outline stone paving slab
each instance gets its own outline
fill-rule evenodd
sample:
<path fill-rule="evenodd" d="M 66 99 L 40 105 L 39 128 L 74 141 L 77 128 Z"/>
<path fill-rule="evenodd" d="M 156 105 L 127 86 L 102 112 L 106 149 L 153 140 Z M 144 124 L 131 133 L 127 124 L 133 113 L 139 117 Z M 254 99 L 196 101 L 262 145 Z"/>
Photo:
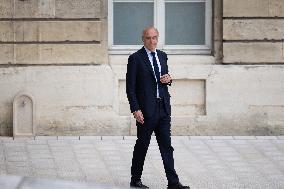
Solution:
<path fill-rule="evenodd" d="M 13 176 L 0 176 L 0 188 L 3 189 L 123 189 L 118 187 L 114 187 L 107 186 L 88 183 L 83 183 L 67 181 L 54 180 L 42 179 L 33 178 L 29 177 Z"/>
<path fill-rule="evenodd" d="M 23 177 L 14 177 L 6 178 L 0 177 L 0 189 L 13 188 L 23 189 L 16 184 L 19 182 L 30 183 L 30 185 L 20 185 L 24 188 L 33 189 L 42 186 L 41 188 L 67 188 L 71 186 L 69 181 L 78 181 L 125 188 L 129 188 L 129 184 L 132 153 L 136 138 L 136 136 L 105 136 L 101 137 L 93 136 L 57 137 L 52 139 L 48 137 L 43 137 L 31 139 L 22 138 L 13 140 L 6 137 L 0 137 L 0 175 L 17 175 Z M 172 144 L 174 148 L 175 167 L 182 183 L 190 185 L 192 189 L 241 189 L 245 188 L 254 189 L 282 189 L 284 185 L 284 141 L 278 137 L 270 136 L 191 136 L 172 136 Z M 142 178 L 143 182 L 152 189 L 160 189 L 168 187 L 157 142 L 153 135 L 145 162 Z M 57 181 L 31 179 L 25 177 L 35 177 L 49 179 L 63 179 L 69 182 L 66 185 Z M 82 189 L 96 187 L 92 185 L 83 185 Z M 72 188 L 76 188 L 77 184 L 73 183 Z M 9 186 L 8 182 L 14 183 Z M 15 178 L 15 182 L 10 180 Z"/>

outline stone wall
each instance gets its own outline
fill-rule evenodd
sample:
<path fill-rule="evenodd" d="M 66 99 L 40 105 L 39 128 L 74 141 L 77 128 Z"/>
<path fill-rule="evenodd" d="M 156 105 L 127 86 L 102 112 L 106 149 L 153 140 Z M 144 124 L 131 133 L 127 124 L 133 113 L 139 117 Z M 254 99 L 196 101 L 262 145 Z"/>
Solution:
<path fill-rule="evenodd" d="M 223 37 L 224 41 L 223 45 L 224 51 L 224 63 L 257 64 L 269 64 L 273 63 L 282 64 L 284 63 L 284 50 L 283 46 L 284 32 L 284 1 L 280 0 L 240 0 L 236 1 L 232 0 L 224 0 L 223 7 Z"/>
<path fill-rule="evenodd" d="M 12 135 L 13 117 L 13 99 L 19 92 L 24 91 L 32 96 L 35 103 L 36 129 L 36 135 L 135 135 L 135 122 L 130 113 L 125 91 L 125 78 L 127 59 L 130 53 L 120 54 L 109 54 L 107 43 L 108 30 L 107 25 L 107 0 L 0 0 L 0 135 Z M 283 11 L 284 3 L 280 0 L 238 0 L 213 0 L 212 54 L 206 55 L 179 55 L 169 54 L 169 69 L 174 81 L 170 89 L 172 97 L 172 134 L 177 135 L 284 135 L 284 90 Z"/>
<path fill-rule="evenodd" d="M 106 66 L 108 58 L 107 49 L 107 30 L 106 26 L 107 12 L 107 1 L 101 0 L 12 0 L 0 0 L 0 86 L 1 90 L 0 97 L 0 135 L 12 135 L 12 107 L 13 99 L 19 92 L 24 91 L 33 96 L 36 103 L 36 135 L 71 134 L 82 132 L 87 133 L 92 129 L 92 134 L 96 133 L 100 134 L 111 132 L 109 125 L 116 125 L 111 123 L 115 116 L 110 119 L 102 115 L 111 115 L 113 103 L 113 76 L 110 67 Z M 100 113 L 109 110 L 108 114 Z M 116 134 L 122 131 L 117 129 Z"/>
<path fill-rule="evenodd" d="M 84 0 L 80 1 L 72 0 L 17 0 L 13 1 L 9 0 L 1 0 L 0 13 L 0 55 L 1 57 L 0 64 L 23 64 L 27 65 L 32 64 L 103 64 L 107 63 L 106 28 L 105 29 L 106 15 L 104 15 L 105 1 L 95 0 Z"/>

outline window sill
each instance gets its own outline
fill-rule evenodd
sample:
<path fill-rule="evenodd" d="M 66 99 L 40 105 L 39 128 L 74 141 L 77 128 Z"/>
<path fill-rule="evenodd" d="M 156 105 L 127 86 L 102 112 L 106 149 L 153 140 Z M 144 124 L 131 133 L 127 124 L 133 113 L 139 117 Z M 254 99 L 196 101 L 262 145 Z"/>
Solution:
<path fill-rule="evenodd" d="M 211 55 L 211 49 L 177 49 L 158 49 L 165 52 L 169 55 Z M 129 55 L 135 52 L 140 49 L 109 49 L 108 51 L 109 55 Z"/>

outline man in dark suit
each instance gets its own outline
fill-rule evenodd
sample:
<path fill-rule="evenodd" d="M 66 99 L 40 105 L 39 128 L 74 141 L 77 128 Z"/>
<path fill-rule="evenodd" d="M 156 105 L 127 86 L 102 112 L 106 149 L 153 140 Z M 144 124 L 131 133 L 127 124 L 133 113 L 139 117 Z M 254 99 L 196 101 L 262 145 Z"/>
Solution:
<path fill-rule="evenodd" d="M 174 168 L 173 148 L 171 145 L 171 116 L 170 95 L 168 91 L 168 85 L 171 85 L 171 78 L 168 73 L 167 54 L 161 51 L 156 49 L 159 35 L 158 30 L 152 26 L 144 29 L 142 37 L 144 45 L 140 50 L 129 56 L 127 68 L 126 81 L 126 91 L 128 100 L 130 105 L 130 109 L 136 119 L 137 131 L 137 138 L 133 153 L 131 172 L 132 177 L 131 178 L 130 187 L 141 188 L 149 188 L 143 184 L 142 185 L 141 178 L 145 158 L 152 134 L 154 131 L 156 136 L 162 158 L 168 182 L 168 189 L 189 189 L 189 186 L 183 186 L 180 182 L 177 174 Z"/>

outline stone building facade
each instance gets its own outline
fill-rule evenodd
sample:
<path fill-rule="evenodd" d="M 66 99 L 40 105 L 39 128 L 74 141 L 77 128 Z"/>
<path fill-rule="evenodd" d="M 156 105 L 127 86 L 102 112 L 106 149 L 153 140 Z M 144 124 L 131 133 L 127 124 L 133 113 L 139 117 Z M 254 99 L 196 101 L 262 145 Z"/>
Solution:
<path fill-rule="evenodd" d="M 13 135 L 13 120 L 17 120 L 19 128 L 28 116 L 32 116 L 35 135 L 135 135 L 135 122 L 130 113 L 125 92 L 125 76 L 128 55 L 136 49 L 114 50 L 110 45 L 110 33 L 114 31 L 110 23 L 113 19 L 112 0 L 0 0 L 0 135 Z M 167 49 L 170 73 L 174 79 L 171 89 L 172 103 L 172 131 L 174 135 L 284 135 L 284 0 L 203 0 L 210 6 L 208 11 L 210 27 L 205 29 L 209 31 L 210 48 L 205 52 L 197 52 L 191 49 L 185 49 L 178 51 Z M 20 93 L 25 94 L 32 97 L 33 106 L 25 106 L 25 102 L 17 108 L 32 108 L 33 115 L 25 115 L 13 114 L 13 99 Z M 156 4 L 165 0 L 155 0 Z M 154 25 L 161 25 L 157 21 Z"/>

